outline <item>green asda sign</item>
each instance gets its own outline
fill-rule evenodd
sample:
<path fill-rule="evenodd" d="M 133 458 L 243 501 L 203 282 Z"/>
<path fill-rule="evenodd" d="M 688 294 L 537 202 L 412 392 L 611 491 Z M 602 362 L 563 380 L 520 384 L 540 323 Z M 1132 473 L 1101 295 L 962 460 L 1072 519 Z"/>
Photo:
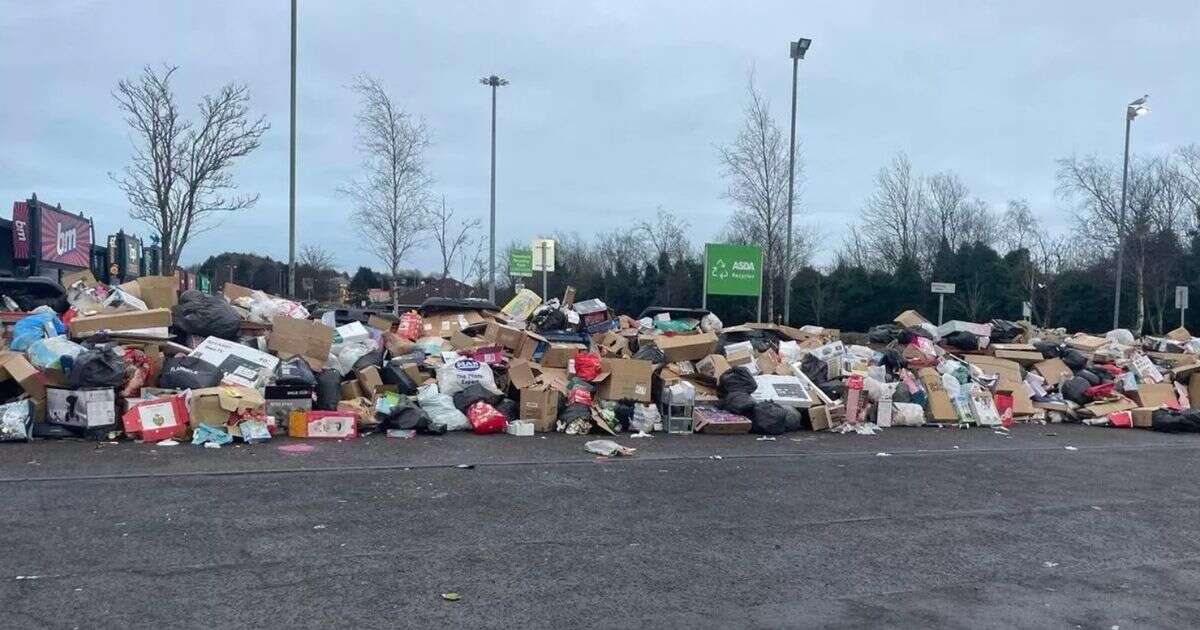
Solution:
<path fill-rule="evenodd" d="M 533 259 L 531 250 L 526 249 L 524 250 L 511 250 L 509 256 L 509 275 L 516 277 L 532 277 L 532 267 Z"/>
<path fill-rule="evenodd" d="M 762 279 L 762 251 L 760 247 L 751 245 L 710 244 L 705 244 L 706 293 L 716 295 L 757 296 L 761 295 Z"/>

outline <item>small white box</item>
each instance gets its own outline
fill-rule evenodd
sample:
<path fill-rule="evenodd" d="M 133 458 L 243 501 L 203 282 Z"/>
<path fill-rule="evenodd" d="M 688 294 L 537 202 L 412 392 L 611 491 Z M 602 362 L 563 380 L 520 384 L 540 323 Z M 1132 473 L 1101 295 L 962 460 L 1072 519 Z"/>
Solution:
<path fill-rule="evenodd" d="M 534 425 L 532 422 L 518 420 L 508 422 L 505 431 L 508 434 L 516 436 L 530 437 L 534 435 Z"/>

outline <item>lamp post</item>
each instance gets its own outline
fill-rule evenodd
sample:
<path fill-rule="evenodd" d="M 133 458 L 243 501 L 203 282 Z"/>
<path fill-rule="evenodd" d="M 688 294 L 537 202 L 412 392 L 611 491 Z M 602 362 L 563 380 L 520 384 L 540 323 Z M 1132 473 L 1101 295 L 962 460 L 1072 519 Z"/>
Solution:
<path fill-rule="evenodd" d="M 800 38 L 796 41 L 790 43 L 790 56 L 793 62 L 791 115 L 790 128 L 789 156 L 787 228 L 784 265 L 785 273 L 784 302 L 783 325 L 790 325 L 791 286 L 793 273 L 791 266 L 792 260 L 794 176 L 795 150 L 795 137 L 797 94 L 798 61 L 804 58 L 805 53 L 811 44 L 811 39 Z"/>
<path fill-rule="evenodd" d="M 295 251 L 296 217 L 295 199 L 296 179 L 295 163 L 296 147 L 296 104 L 297 40 L 297 0 L 291 0 L 291 38 L 290 61 L 290 128 L 289 151 L 289 255 L 287 273 L 287 295 L 290 299 L 295 297 Z"/>
<path fill-rule="evenodd" d="M 496 226 L 495 195 L 496 133 L 496 88 L 507 85 L 509 81 L 495 75 L 479 79 L 480 83 L 491 87 L 492 102 L 491 107 L 491 160 L 490 183 L 490 216 L 489 239 L 489 301 L 495 302 L 495 236 Z"/>
<path fill-rule="evenodd" d="M 1146 103 L 1149 95 L 1145 95 L 1127 105 L 1125 132 L 1121 201 L 1118 227 L 1116 261 L 1116 277 L 1114 290 L 1113 329 L 1117 329 L 1119 325 L 1119 317 L 1121 293 L 1121 287 L 1123 275 L 1123 246 L 1126 222 L 1126 211 L 1127 181 L 1129 166 L 1129 154 L 1131 121 L 1150 112 Z"/>

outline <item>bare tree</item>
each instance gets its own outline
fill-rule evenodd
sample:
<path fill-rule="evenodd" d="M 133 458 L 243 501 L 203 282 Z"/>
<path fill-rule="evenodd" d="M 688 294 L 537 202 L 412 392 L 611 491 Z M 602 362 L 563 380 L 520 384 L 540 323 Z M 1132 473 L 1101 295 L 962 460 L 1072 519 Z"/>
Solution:
<path fill-rule="evenodd" d="M 1182 192 L 1195 210 L 1195 214 L 1200 215 L 1200 148 L 1200 144 L 1190 144 L 1179 149 L 1176 154 L 1177 171 L 1181 179 L 1181 186 Z M 1195 218 L 1200 223 L 1200 216 Z"/>
<path fill-rule="evenodd" d="M 727 182 L 725 197 L 735 203 L 736 209 L 729 221 L 727 230 L 741 240 L 761 246 L 763 250 L 763 276 L 766 286 L 766 320 L 774 321 L 776 280 L 796 271 L 784 258 L 787 220 L 788 148 L 787 140 L 771 115 L 768 102 L 756 89 L 752 73 L 748 80 L 749 102 L 744 111 L 743 125 L 732 143 L 718 147 L 718 154 Z M 801 181 L 802 160 L 796 159 L 795 181 Z"/>
<path fill-rule="evenodd" d="M 904 153 L 898 153 L 889 164 L 881 169 L 876 176 L 876 189 L 867 199 L 861 212 L 861 222 L 865 241 L 879 267 L 893 272 L 902 260 L 916 260 L 919 252 L 920 235 L 927 204 L 925 187 Z"/>
<path fill-rule="evenodd" d="M 265 118 L 251 119 L 249 115 L 249 89 L 244 85 L 228 83 L 214 95 L 206 95 L 200 100 L 198 125 L 182 119 L 171 83 L 177 67 L 165 66 L 160 72 L 147 65 L 138 78 L 120 80 L 113 96 L 131 131 L 132 159 L 121 175 L 109 174 L 130 203 L 130 217 L 147 225 L 160 240 L 163 270 L 175 270 L 183 250 L 192 237 L 214 226 L 218 215 L 253 207 L 259 195 L 236 195 L 231 172 L 236 161 L 259 147 L 261 138 L 270 127 Z"/>
<path fill-rule="evenodd" d="M 999 236 L 999 241 L 1006 251 L 1014 251 L 1020 249 L 1032 249 L 1042 235 L 1042 226 L 1025 199 L 1016 199 L 1008 201 L 1007 208 L 999 223 L 1003 227 Z"/>
<path fill-rule="evenodd" d="M 687 233 L 690 226 L 689 222 L 676 214 L 659 206 L 656 210 L 655 222 L 642 221 L 637 224 L 634 230 L 635 234 L 643 239 L 654 253 L 655 261 L 665 254 L 672 263 L 689 258 L 691 251 L 691 245 Z"/>
<path fill-rule="evenodd" d="M 1137 335 L 1143 330 L 1146 319 L 1146 264 L 1156 232 L 1175 229 L 1171 218 L 1163 214 L 1158 198 L 1161 193 L 1164 180 L 1162 174 L 1163 162 L 1158 159 L 1133 159 L 1130 164 L 1124 226 L 1121 220 L 1121 167 L 1113 162 L 1103 161 L 1093 156 L 1081 159 L 1075 157 L 1058 160 L 1058 191 L 1063 197 L 1077 201 L 1077 216 L 1084 236 L 1095 245 L 1109 251 L 1122 244 L 1133 269 L 1136 293 L 1136 319 L 1132 330 Z"/>
<path fill-rule="evenodd" d="M 595 247 L 596 260 L 599 270 L 603 273 L 616 274 L 618 270 L 618 263 L 626 269 L 639 267 L 650 261 L 645 244 L 639 236 L 636 229 L 615 229 L 601 233 L 596 236 Z"/>
<path fill-rule="evenodd" d="M 310 267 L 319 272 L 332 269 L 336 264 L 336 258 L 334 254 L 323 246 L 319 244 L 310 243 L 302 246 L 299 253 L 298 262 L 302 265 Z"/>
<path fill-rule="evenodd" d="M 356 117 L 358 148 L 362 158 L 363 176 L 340 188 L 356 205 L 353 217 L 357 231 L 367 247 L 390 270 L 393 305 L 393 310 L 398 313 L 398 275 L 401 264 L 412 250 L 426 239 L 429 223 L 429 189 L 432 179 L 426 167 L 424 151 L 430 144 L 429 132 L 423 121 L 414 118 L 397 105 L 376 80 L 365 75 L 359 75 L 352 87 L 361 99 L 361 108 Z"/>
<path fill-rule="evenodd" d="M 1038 294 L 1034 294 L 1034 315 L 1040 315 L 1040 326 L 1051 327 L 1054 322 L 1055 308 L 1060 280 L 1067 272 L 1086 267 L 1091 261 L 1092 256 L 1085 244 L 1073 235 L 1058 235 L 1040 234 L 1034 245 L 1034 259 L 1037 270 L 1038 281 L 1035 285 L 1042 298 L 1039 306 L 1036 298 Z"/>
<path fill-rule="evenodd" d="M 843 238 L 841 249 L 836 253 L 837 266 L 843 266 L 862 269 L 872 269 L 878 259 L 870 254 L 869 245 L 863 235 L 863 231 L 859 225 L 850 225 L 846 234 Z"/>
<path fill-rule="evenodd" d="M 455 211 L 447 206 L 443 195 L 440 206 L 435 206 L 430 212 L 430 221 L 432 228 L 433 237 L 438 246 L 442 262 L 442 278 L 448 277 L 455 261 L 467 254 L 466 250 L 472 239 L 473 234 L 481 227 L 481 221 L 478 217 L 469 219 L 455 220 Z"/>

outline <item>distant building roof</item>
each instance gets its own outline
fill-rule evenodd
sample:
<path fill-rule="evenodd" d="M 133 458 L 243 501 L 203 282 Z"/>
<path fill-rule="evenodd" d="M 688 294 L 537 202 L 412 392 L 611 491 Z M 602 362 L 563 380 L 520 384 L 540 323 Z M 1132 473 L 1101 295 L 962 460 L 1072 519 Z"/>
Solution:
<path fill-rule="evenodd" d="M 474 287 L 449 277 L 444 278 L 426 280 L 416 287 L 400 289 L 398 299 L 399 303 L 418 304 L 431 297 L 439 297 L 458 298 L 475 297 Z"/>

